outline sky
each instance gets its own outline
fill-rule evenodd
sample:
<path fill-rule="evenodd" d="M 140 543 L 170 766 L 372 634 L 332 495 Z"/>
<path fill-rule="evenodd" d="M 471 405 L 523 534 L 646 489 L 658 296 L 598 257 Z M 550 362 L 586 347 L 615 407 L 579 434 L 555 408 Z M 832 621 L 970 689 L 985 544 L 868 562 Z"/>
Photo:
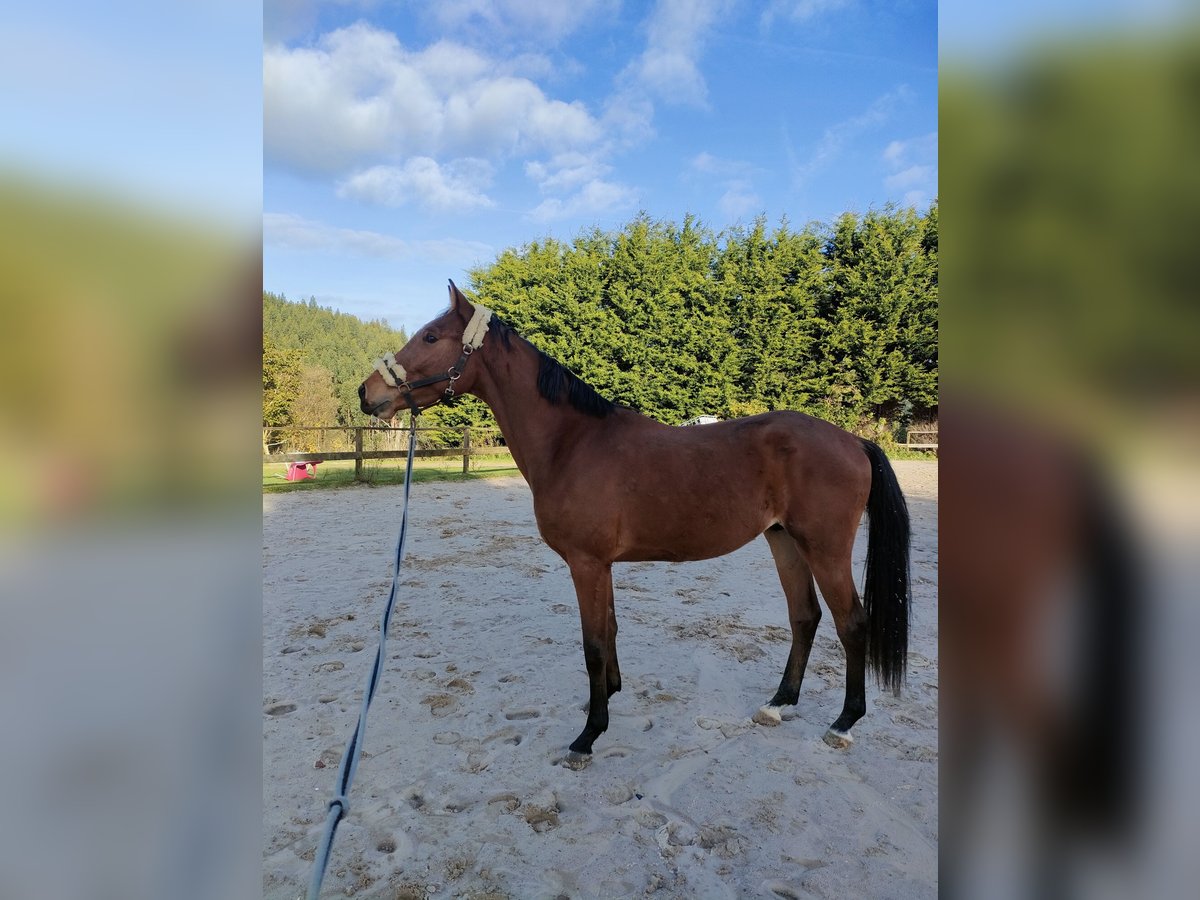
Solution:
<path fill-rule="evenodd" d="M 925 210 L 937 192 L 937 8 L 934 0 L 571 0 L 412 0 L 268 0 L 264 7 L 263 94 L 264 289 L 412 330 L 445 308 L 447 278 L 466 286 L 468 269 L 490 263 L 505 249 L 550 237 L 566 241 L 591 228 L 618 229 L 640 212 L 676 223 L 689 213 L 717 232 L 764 215 L 771 226 L 785 218 L 795 227 L 893 203 Z"/>
<path fill-rule="evenodd" d="M 256 7 L 241 0 L 206 0 L 202 3 L 164 3 L 151 0 L 109 0 L 101 4 L 69 0 L 41 0 L 37 3 L 6 4 L 0 40 L 0 178 L 31 177 L 38 182 L 71 188 L 81 196 L 92 193 L 111 196 L 148 210 L 189 217 L 256 240 L 262 200 L 261 129 L 261 21 Z"/>

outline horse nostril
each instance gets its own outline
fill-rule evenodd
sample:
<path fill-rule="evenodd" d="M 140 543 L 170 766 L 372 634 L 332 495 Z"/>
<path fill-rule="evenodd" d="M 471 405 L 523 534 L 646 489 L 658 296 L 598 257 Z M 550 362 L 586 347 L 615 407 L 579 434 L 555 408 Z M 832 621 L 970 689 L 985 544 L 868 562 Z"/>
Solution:
<path fill-rule="evenodd" d="M 361 400 L 365 400 L 365 383 L 360 383 L 358 390 L 358 394 Z"/>

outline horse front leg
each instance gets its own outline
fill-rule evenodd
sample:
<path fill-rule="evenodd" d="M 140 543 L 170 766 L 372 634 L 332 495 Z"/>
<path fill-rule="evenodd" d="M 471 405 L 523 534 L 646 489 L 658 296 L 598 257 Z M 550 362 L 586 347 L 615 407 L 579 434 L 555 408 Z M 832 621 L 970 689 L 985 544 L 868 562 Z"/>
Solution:
<path fill-rule="evenodd" d="M 619 664 L 616 649 L 616 639 L 618 627 L 615 612 L 613 591 L 611 585 L 611 574 L 610 572 L 608 593 L 609 645 L 609 653 L 606 663 L 607 696 L 611 697 L 615 693 L 620 691 L 622 685 Z"/>
<path fill-rule="evenodd" d="M 615 636 L 612 632 L 612 593 L 611 564 L 590 559 L 568 561 L 576 590 L 581 619 L 584 656 L 589 679 L 590 699 L 587 718 L 584 729 L 570 746 L 571 751 L 591 754 L 594 740 L 608 728 L 608 699 L 612 682 L 609 671 L 611 667 L 617 679 L 615 656 Z"/>

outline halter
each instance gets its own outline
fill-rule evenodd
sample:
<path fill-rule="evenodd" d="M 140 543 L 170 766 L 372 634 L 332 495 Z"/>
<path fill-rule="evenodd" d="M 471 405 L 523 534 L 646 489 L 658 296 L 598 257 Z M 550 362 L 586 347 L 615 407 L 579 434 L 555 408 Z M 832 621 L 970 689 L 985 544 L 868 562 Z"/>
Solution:
<path fill-rule="evenodd" d="M 392 352 L 377 361 L 375 367 L 386 384 L 403 392 L 408 406 L 415 416 L 419 411 L 411 392 L 419 388 L 444 381 L 450 382 L 443 393 L 442 402 L 451 403 L 455 397 L 454 383 L 461 377 L 462 371 L 471 355 L 482 346 L 493 311 L 476 303 L 474 313 L 462 335 L 463 347 L 461 356 L 445 373 L 409 382 L 404 367 L 397 362 Z"/>

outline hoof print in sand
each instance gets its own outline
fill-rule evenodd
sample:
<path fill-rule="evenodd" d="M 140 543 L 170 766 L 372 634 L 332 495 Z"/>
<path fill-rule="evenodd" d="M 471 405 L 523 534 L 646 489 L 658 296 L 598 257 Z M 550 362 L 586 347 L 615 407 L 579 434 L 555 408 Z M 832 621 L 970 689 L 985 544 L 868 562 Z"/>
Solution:
<path fill-rule="evenodd" d="M 540 711 L 533 709 L 520 709 L 510 711 L 505 713 L 505 719 L 512 721 L 521 721 L 536 718 L 540 716 Z"/>
<path fill-rule="evenodd" d="M 542 805 L 531 804 L 526 806 L 522 813 L 525 820 L 536 833 L 544 833 L 558 827 L 560 808 L 556 800 L 552 799 L 548 804 Z"/>
<path fill-rule="evenodd" d="M 492 755 L 479 751 L 469 752 L 466 763 L 461 767 L 461 771 L 471 774 L 477 774 L 487 769 L 494 759 Z"/>
<path fill-rule="evenodd" d="M 334 766 L 338 764 L 342 755 L 340 750 L 332 748 L 328 748 L 321 752 L 313 767 L 320 769 Z"/>
<path fill-rule="evenodd" d="M 403 800 L 411 808 L 415 810 L 423 810 L 426 806 L 426 801 L 422 793 L 420 788 L 414 787 L 405 790 L 401 795 Z"/>
<path fill-rule="evenodd" d="M 662 814 L 651 809 L 646 808 L 638 811 L 635 817 L 637 822 L 641 825 L 648 828 L 658 829 L 667 823 L 667 818 Z"/>
<path fill-rule="evenodd" d="M 419 702 L 430 707 L 431 714 L 435 717 L 442 717 L 448 715 L 453 712 L 457 704 L 456 700 L 453 696 L 442 693 L 428 695 Z"/>
<path fill-rule="evenodd" d="M 607 802 L 612 805 L 621 805 L 633 799 L 635 795 L 634 791 L 628 784 L 620 783 L 616 783 L 608 786 L 602 790 L 602 795 Z"/>
<path fill-rule="evenodd" d="M 805 895 L 800 890 L 782 882 L 776 881 L 772 881 L 763 884 L 763 888 L 769 895 L 787 900 L 801 900 Z"/>
<path fill-rule="evenodd" d="M 483 743 L 497 742 L 501 744 L 512 746 L 518 746 L 522 740 L 522 736 L 515 727 L 507 726 L 483 739 Z"/>
<path fill-rule="evenodd" d="M 709 717 L 702 717 L 695 719 L 696 725 L 701 729 L 710 731 L 714 730 L 718 731 L 727 739 L 744 733 L 750 728 L 746 719 L 739 723 L 726 722 Z"/>
<path fill-rule="evenodd" d="M 520 800 L 515 794 L 509 793 L 504 793 L 495 795 L 487 800 L 488 807 L 497 806 L 505 812 L 514 812 L 520 805 Z"/>

